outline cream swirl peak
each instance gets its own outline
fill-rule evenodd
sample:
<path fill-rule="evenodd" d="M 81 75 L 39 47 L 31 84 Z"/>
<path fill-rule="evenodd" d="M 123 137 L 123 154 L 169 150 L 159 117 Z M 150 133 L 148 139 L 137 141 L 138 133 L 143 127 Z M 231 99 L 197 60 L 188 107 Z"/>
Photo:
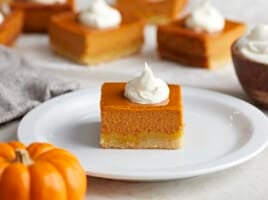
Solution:
<path fill-rule="evenodd" d="M 5 15 L 6 16 L 11 13 L 10 7 L 7 3 L 3 3 L 0 7 L 0 23 L 1 25 L 4 21 L 5 19 Z"/>
<path fill-rule="evenodd" d="M 89 8 L 84 11 L 80 12 L 79 18 L 80 22 L 85 25 L 88 26 L 96 28 L 109 28 L 119 26 L 122 20 L 122 19 L 121 15 L 119 11 L 109 6 L 105 1 L 106 0 L 94 0 Z"/>
<path fill-rule="evenodd" d="M 32 0 L 30 1 L 42 4 L 49 4 L 47 5 L 51 4 L 56 4 L 57 3 L 61 4 L 66 3 L 66 0 Z"/>
<path fill-rule="evenodd" d="M 263 63 L 268 64 L 268 25 L 257 25 L 252 29 L 246 37 L 241 39 L 238 43 L 238 46 L 241 52 L 244 56 L 249 58 L 255 61 Z"/>
<path fill-rule="evenodd" d="M 188 28 L 195 30 L 193 31 L 201 32 L 214 33 L 219 32 L 223 30 L 225 26 L 225 19 L 222 15 L 216 8 L 212 6 L 209 0 L 203 0 L 199 7 L 195 8 L 186 20 L 184 25 Z"/>
<path fill-rule="evenodd" d="M 0 24 L 2 24 L 3 23 L 5 18 L 3 14 L 0 12 Z"/>
<path fill-rule="evenodd" d="M 167 84 L 162 80 L 158 78 L 154 77 L 153 72 L 145 62 L 145 66 L 143 71 L 140 76 L 128 82 L 125 87 L 125 97 L 126 97 L 131 101 L 135 103 L 142 104 L 156 104 L 161 103 L 169 99 L 169 88 Z"/>
<path fill-rule="evenodd" d="M 1 14 L 5 16 L 9 15 L 11 13 L 11 9 L 9 4 L 8 3 L 4 3 L 1 5 L 0 12 Z"/>

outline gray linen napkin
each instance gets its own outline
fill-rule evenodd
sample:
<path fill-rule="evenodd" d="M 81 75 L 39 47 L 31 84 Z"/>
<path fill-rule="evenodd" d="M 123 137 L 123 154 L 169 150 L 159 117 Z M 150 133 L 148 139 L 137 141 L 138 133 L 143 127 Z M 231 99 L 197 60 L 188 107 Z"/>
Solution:
<path fill-rule="evenodd" d="M 51 98 L 62 94 L 68 92 L 72 91 L 79 88 L 79 84 L 73 81 L 72 82 L 68 81 L 62 80 L 53 76 L 46 74 L 35 67 L 32 67 L 30 63 L 25 59 L 21 56 L 16 53 L 12 50 L 2 46 L 0 46 L 0 124 L 8 122 L 17 118 L 21 117 L 33 108 L 43 102 Z"/>

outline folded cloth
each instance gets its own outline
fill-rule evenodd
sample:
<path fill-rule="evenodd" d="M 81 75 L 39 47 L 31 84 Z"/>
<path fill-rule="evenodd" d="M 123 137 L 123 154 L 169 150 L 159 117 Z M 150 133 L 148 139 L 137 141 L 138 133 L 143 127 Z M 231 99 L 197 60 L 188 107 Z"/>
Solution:
<path fill-rule="evenodd" d="M 62 80 L 55 76 L 49 75 L 40 70 L 35 67 L 31 66 L 30 61 L 28 61 L 21 56 L 16 53 L 12 50 L 2 46 L 0 46 L 0 124 L 8 122 L 17 118 L 21 117 L 33 108 L 43 102 L 51 98 L 62 94 L 68 92 L 72 91 L 79 88 L 78 82 Z"/>

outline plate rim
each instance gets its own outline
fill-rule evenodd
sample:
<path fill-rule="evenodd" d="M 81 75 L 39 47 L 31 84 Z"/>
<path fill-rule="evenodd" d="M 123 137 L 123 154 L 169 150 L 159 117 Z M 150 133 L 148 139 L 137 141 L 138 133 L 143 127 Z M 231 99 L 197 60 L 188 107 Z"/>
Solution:
<path fill-rule="evenodd" d="M 130 173 L 129 171 L 126 173 L 122 173 L 122 171 L 118 173 L 112 172 L 112 174 L 104 171 L 98 170 L 99 171 L 89 170 L 89 171 L 85 169 L 87 175 L 101 178 L 105 178 L 117 180 L 140 181 L 154 181 L 171 180 L 187 178 L 216 172 L 224 170 L 236 166 L 245 162 L 251 159 L 263 151 L 268 145 L 268 133 L 265 134 L 265 130 L 259 130 L 263 128 L 259 125 L 264 125 L 263 129 L 268 128 L 268 119 L 263 112 L 254 106 L 247 102 L 238 98 L 225 94 L 211 90 L 192 87 L 182 86 L 183 94 L 186 90 L 189 93 L 196 93 L 193 95 L 198 95 L 203 96 L 207 94 L 213 99 L 226 105 L 231 105 L 236 107 L 240 105 L 240 109 L 247 113 L 254 115 L 258 120 L 253 120 L 255 126 L 258 125 L 257 130 L 253 130 L 252 133 L 255 137 L 263 135 L 264 139 L 256 138 L 260 140 L 257 146 L 252 144 L 252 139 L 249 139 L 250 144 L 246 144 L 241 147 L 237 152 L 232 153 L 231 160 L 222 159 L 218 159 L 216 163 L 210 167 L 202 167 L 202 164 L 199 164 L 199 170 L 195 169 L 194 171 L 186 173 L 185 172 L 181 173 L 175 171 L 158 174 L 152 173 Z M 28 133 L 27 129 L 28 125 L 35 116 L 37 114 L 45 108 L 62 101 L 74 99 L 92 92 L 99 94 L 100 87 L 93 87 L 91 88 L 83 89 L 58 96 L 43 103 L 38 106 L 25 115 L 22 120 L 21 120 L 17 129 L 17 136 L 18 140 L 27 144 L 29 143 L 23 137 L 23 132 Z M 251 151 L 247 152 L 248 149 L 244 148 L 249 146 Z M 244 152 L 245 151 L 242 157 L 238 155 Z M 249 115 L 251 116 L 248 118 L 252 120 L 253 116 Z M 224 102 L 227 98 L 228 102 Z M 261 133 L 254 133 L 258 131 Z"/>

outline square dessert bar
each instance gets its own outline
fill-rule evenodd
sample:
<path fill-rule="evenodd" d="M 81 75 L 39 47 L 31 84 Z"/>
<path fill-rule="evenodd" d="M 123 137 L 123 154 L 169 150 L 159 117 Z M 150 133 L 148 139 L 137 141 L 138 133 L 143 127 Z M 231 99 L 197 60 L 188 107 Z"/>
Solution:
<path fill-rule="evenodd" d="M 110 60 L 137 52 L 141 49 L 144 40 L 143 33 L 144 24 L 142 19 L 126 14 L 122 13 L 122 21 L 119 27 L 103 29 L 92 28 L 81 24 L 78 19 L 77 15 L 69 13 L 57 15 L 52 18 L 49 29 L 50 41 L 52 48 L 58 53 L 82 64 L 95 64 L 101 62 Z"/>
<path fill-rule="evenodd" d="M 47 32 L 50 19 L 53 15 L 68 11 L 74 11 L 74 4 L 75 4 L 74 0 L 67 0 L 66 3 L 43 4 L 22 0 L 14 0 L 11 4 L 11 8 L 14 9 L 18 9 L 23 11 L 24 13 L 24 20 L 23 31 L 26 32 Z"/>
<path fill-rule="evenodd" d="M 14 10 L 8 15 L 6 17 L 4 21 L 0 26 L 0 44 L 6 45 L 8 46 L 12 45 L 21 32 L 22 31 L 23 21 L 23 12 L 22 12 L 18 10 Z"/>
<path fill-rule="evenodd" d="M 158 28 L 157 35 L 158 50 L 160 57 L 180 63 L 195 66 L 207 68 L 212 68 L 220 65 L 231 59 L 231 53 L 230 48 L 233 42 L 244 33 L 246 27 L 244 24 L 235 22 L 228 20 L 225 21 L 225 27 L 222 32 L 213 34 L 197 32 L 194 31 L 185 27 L 184 23 L 186 18 L 184 18 L 168 24 L 159 26 Z"/>
<path fill-rule="evenodd" d="M 117 0 L 116 2 L 116 6 L 120 9 L 130 12 L 139 16 L 146 19 L 148 22 L 153 23 L 163 23 L 171 20 L 172 19 L 176 18 L 179 12 L 184 8 L 188 1 L 189 0 L 163 0 L 159 1 L 145 0 Z"/>
<path fill-rule="evenodd" d="M 101 130 L 100 145 L 104 148 L 127 148 L 140 149 L 144 148 L 159 149 L 157 148 L 166 149 L 176 149 L 182 146 L 183 138 L 183 113 L 181 91 L 181 87 L 178 85 L 169 85 L 170 93 L 168 104 L 162 105 L 147 105 L 132 103 L 124 96 L 125 83 L 104 83 L 101 92 L 101 100 L 100 104 L 101 110 Z"/>

